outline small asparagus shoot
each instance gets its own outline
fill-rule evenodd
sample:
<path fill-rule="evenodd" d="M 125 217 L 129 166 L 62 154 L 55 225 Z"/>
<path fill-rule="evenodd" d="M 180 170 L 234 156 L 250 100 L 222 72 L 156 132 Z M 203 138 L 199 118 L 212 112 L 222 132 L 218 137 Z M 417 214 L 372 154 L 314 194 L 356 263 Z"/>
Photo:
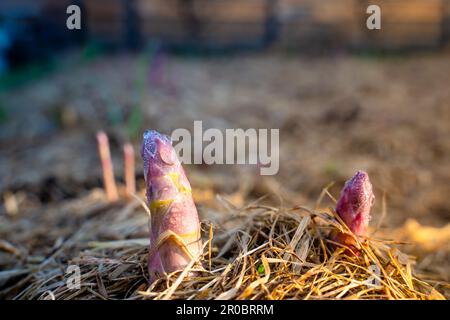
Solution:
<path fill-rule="evenodd" d="M 136 192 L 135 169 L 135 154 L 133 145 L 130 143 L 126 143 L 124 146 L 124 168 L 125 182 L 126 192 L 127 196 L 131 198 L 135 193 Z"/>
<path fill-rule="evenodd" d="M 341 191 L 339 199 L 336 206 L 336 212 L 343 221 L 359 240 L 366 236 L 369 223 L 371 218 L 370 211 L 375 199 L 369 177 L 367 173 L 363 171 L 358 171 L 351 179 L 347 181 L 344 187 Z M 340 233 L 334 235 L 333 240 L 343 245 L 345 245 L 353 249 L 356 245 L 355 240 L 351 235 Z"/>
<path fill-rule="evenodd" d="M 104 187 L 105 189 L 108 201 L 112 202 L 117 201 L 119 197 L 114 176 L 113 168 L 113 164 L 111 159 L 109 143 L 107 135 L 103 131 L 97 132 L 97 140 L 99 153 L 101 161 L 103 176 Z"/>

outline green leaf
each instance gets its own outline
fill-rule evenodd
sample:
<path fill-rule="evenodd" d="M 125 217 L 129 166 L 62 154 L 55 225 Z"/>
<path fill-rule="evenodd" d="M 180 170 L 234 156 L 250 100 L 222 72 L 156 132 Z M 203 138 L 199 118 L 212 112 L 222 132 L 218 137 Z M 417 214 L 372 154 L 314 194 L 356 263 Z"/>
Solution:
<path fill-rule="evenodd" d="M 143 117 L 142 112 L 139 106 L 135 106 L 132 110 L 130 115 L 128 119 L 127 126 L 128 135 L 130 139 L 134 139 L 138 137 L 141 131 L 143 124 Z"/>
<path fill-rule="evenodd" d="M 265 268 L 263 264 L 261 264 L 259 265 L 257 270 L 259 274 L 264 274 L 265 272 Z"/>

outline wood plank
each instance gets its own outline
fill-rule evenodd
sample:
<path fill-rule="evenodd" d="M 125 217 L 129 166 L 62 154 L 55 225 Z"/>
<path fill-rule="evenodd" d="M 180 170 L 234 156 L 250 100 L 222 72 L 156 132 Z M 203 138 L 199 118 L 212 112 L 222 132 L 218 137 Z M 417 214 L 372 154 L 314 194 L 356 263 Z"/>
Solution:
<path fill-rule="evenodd" d="M 341 0 L 337 1 L 333 0 L 315 0 L 313 4 L 313 9 L 312 13 L 314 18 L 317 22 L 324 23 L 335 23 L 345 21 L 355 21 L 360 19 L 360 16 L 364 15 L 365 11 L 361 12 L 359 10 L 359 0 Z"/>
<path fill-rule="evenodd" d="M 210 21 L 233 22 L 249 23 L 258 22 L 262 22 L 266 18 L 268 7 L 268 1 L 264 0 L 195 0 L 194 7 L 195 5 L 195 11 L 199 18 Z"/>
<path fill-rule="evenodd" d="M 418 24 L 406 23 L 402 24 L 398 23 L 384 23 L 381 30 L 377 30 L 372 32 L 367 32 L 365 40 L 367 45 L 371 47 L 389 48 L 398 49 L 408 47 L 431 47 L 438 46 L 440 43 L 442 35 L 442 29 L 440 25 L 432 23 L 428 24 Z"/>
<path fill-rule="evenodd" d="M 382 22 L 395 23 L 393 22 L 402 23 L 439 23 L 442 19 L 444 5 L 443 7 L 444 0 L 371 0 L 369 4 L 375 4 L 380 6 L 382 13 Z"/>
<path fill-rule="evenodd" d="M 187 34 L 184 25 L 181 21 L 177 20 L 163 19 L 153 19 L 149 20 L 143 20 L 141 23 L 141 29 L 140 31 L 144 41 L 147 39 L 155 38 L 163 40 L 181 40 L 186 38 Z"/>
<path fill-rule="evenodd" d="M 137 12 L 138 16 L 142 18 L 147 18 L 152 17 L 174 19 L 179 18 L 179 9 L 178 5 L 180 1 L 178 0 L 136 0 L 135 5 Z"/>
<path fill-rule="evenodd" d="M 254 42 L 262 39 L 265 33 L 265 25 L 258 23 L 232 23 L 234 24 L 228 23 L 213 22 L 204 24 L 201 34 L 201 39 L 209 42 L 218 43 L 229 43 L 246 41 L 250 41 Z"/>
<path fill-rule="evenodd" d="M 89 18 L 91 21 L 100 20 L 104 20 L 108 19 L 111 20 L 116 19 L 120 20 L 121 19 L 125 19 L 126 11 L 125 6 L 125 2 L 122 0 L 89 0 L 84 2 L 85 9 Z"/>

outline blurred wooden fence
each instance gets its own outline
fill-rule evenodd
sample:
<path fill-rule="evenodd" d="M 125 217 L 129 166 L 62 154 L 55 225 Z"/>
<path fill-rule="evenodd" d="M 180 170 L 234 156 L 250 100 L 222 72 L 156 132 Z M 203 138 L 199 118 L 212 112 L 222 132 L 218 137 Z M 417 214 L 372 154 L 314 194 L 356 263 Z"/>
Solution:
<path fill-rule="evenodd" d="M 171 45 L 181 45 L 190 44 L 210 47 L 251 46 L 262 46 L 273 45 L 281 47 L 304 49 L 325 47 L 378 48 L 386 49 L 435 48 L 447 44 L 450 39 L 450 0 L 127 0 L 87 0 L 85 4 L 89 20 L 89 32 L 95 39 L 122 42 L 126 39 L 133 43 L 143 43 L 156 40 Z M 382 29 L 374 31 L 366 29 L 366 9 L 371 4 L 378 4 L 382 10 Z M 129 32 L 131 23 L 133 32 Z"/>
<path fill-rule="evenodd" d="M 90 39 L 101 42 L 119 45 L 144 45 L 149 42 L 156 41 L 169 45 L 190 45 L 222 48 L 247 46 L 260 47 L 271 45 L 279 47 L 305 49 L 314 47 L 403 49 L 416 48 L 437 48 L 447 45 L 450 41 L 450 0 L 80 0 L 76 1 L 56 0 L 0 0 L 0 27 L 3 16 L 17 8 L 19 3 L 32 3 L 41 16 L 52 25 L 52 29 L 64 28 L 66 15 L 65 10 L 67 3 L 79 3 L 82 7 L 85 31 Z M 382 12 L 382 29 L 373 31 L 366 29 L 366 8 L 371 4 L 380 5 Z"/>

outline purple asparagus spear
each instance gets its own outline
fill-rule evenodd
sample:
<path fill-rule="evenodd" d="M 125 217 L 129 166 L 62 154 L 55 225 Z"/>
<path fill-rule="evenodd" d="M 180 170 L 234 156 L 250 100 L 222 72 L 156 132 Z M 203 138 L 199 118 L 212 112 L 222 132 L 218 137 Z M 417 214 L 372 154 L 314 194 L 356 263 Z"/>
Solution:
<path fill-rule="evenodd" d="M 192 259 L 196 259 L 201 254 L 202 246 L 200 230 L 200 224 L 196 207 L 192 197 L 190 184 L 168 136 L 159 133 L 153 130 L 145 131 L 141 152 L 144 163 L 144 170 L 147 192 L 147 198 L 151 213 L 151 221 L 150 248 L 148 265 L 151 283 L 159 276 L 165 273 L 169 273 L 183 269 Z"/>
<path fill-rule="evenodd" d="M 347 181 L 340 194 L 340 197 L 336 206 L 336 212 L 349 228 L 358 238 L 366 235 L 370 218 L 370 211 L 375 199 L 372 189 L 368 174 L 362 171 L 358 171 L 351 179 Z M 354 238 L 346 234 L 340 233 L 334 236 L 334 241 L 353 248 L 355 244 Z"/>

